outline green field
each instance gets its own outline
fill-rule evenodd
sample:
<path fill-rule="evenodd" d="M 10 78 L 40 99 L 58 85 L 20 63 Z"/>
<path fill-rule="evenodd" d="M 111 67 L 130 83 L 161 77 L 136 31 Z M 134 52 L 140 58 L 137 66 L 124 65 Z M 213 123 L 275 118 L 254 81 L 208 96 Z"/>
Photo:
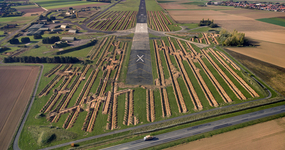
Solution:
<path fill-rule="evenodd" d="M 47 9 L 52 9 L 66 7 L 70 7 L 82 5 L 96 4 L 100 4 L 102 2 L 90 2 L 86 1 L 72 0 L 32 0 L 32 2 L 34 2 Z"/>
<path fill-rule="evenodd" d="M 110 8 L 109 11 L 138 11 L 139 7 L 140 0 L 124 0 L 126 1 L 122 1 L 114 6 L 115 7 Z"/>
<path fill-rule="evenodd" d="M 268 23 L 277 25 L 285 27 L 285 18 L 263 18 L 261 19 L 256 19 L 256 20 Z"/>
<path fill-rule="evenodd" d="M 37 17 L 38 16 L 31 16 L 27 17 L 1 17 L 0 20 L 0 24 L 5 23 L 3 24 L 12 23 L 26 23 Z"/>

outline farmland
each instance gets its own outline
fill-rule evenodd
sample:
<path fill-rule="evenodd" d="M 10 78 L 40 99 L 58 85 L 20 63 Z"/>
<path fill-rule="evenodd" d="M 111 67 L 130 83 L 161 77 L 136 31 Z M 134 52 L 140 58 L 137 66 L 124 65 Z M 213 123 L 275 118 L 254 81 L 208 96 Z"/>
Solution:
<path fill-rule="evenodd" d="M 32 2 L 34 2 L 38 4 L 46 9 L 53 9 L 57 8 L 70 7 L 84 5 L 101 4 L 100 2 L 89 2 L 85 1 L 71 0 L 32 0 Z"/>
<path fill-rule="evenodd" d="M 90 22 L 87 26 L 89 28 L 96 30 L 104 30 L 109 31 L 120 30 L 124 30 L 132 28 L 135 26 L 137 11 L 107 11 Z"/>
<path fill-rule="evenodd" d="M 1 114 L 0 119 L 1 117 L 0 130 L 0 144 L 1 149 L 7 149 L 20 120 L 25 109 L 30 99 L 39 71 L 39 67 L 35 66 L 0 66 L 1 75 L 0 73 L 1 80 L 0 81 L 1 85 L 0 98 L 1 99 L 0 103 L 1 108 L 0 110 Z"/>
<path fill-rule="evenodd" d="M 258 19 L 256 20 L 260 21 L 273 24 L 285 27 L 285 19 L 283 18 L 265 18 L 261 19 Z"/>

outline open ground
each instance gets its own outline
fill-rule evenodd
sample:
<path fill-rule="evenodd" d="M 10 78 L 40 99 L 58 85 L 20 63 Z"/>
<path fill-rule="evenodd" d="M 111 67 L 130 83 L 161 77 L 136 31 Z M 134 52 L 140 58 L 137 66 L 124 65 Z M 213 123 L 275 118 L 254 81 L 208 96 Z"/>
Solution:
<path fill-rule="evenodd" d="M 29 101 L 39 71 L 39 67 L 35 66 L 0 66 L 0 86 L 1 84 L 0 91 L 0 120 L 1 118 L 0 127 L 0 149 L 7 149 L 20 120 Z"/>
<path fill-rule="evenodd" d="M 284 145 L 285 138 L 285 118 L 278 119 L 262 123 L 236 130 L 218 135 L 214 135 L 213 137 L 203 139 L 173 147 L 166 149 L 167 150 L 177 150 L 175 149 L 183 150 L 187 150 L 190 148 L 194 150 L 203 150 L 207 149 L 211 150 L 220 149 L 234 150 L 247 149 L 270 150 L 268 149 L 281 150 L 285 150 L 285 143 Z"/>

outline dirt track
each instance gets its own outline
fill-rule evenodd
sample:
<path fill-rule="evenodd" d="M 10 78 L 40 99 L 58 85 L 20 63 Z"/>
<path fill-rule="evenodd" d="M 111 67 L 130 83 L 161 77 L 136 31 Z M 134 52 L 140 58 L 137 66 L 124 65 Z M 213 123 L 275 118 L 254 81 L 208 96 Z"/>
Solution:
<path fill-rule="evenodd" d="M 271 121 L 247 127 L 229 132 L 214 136 L 210 138 L 207 138 L 181 145 L 166 149 L 169 150 L 177 150 L 175 149 L 183 150 L 187 150 L 190 148 L 193 150 L 211 150 L 215 149 L 238 150 L 245 149 L 252 150 L 250 149 L 267 150 L 284 150 L 285 148 L 284 139 L 285 141 L 285 118 L 282 118 Z"/>
<path fill-rule="evenodd" d="M 7 149 L 16 129 L 22 115 L 30 98 L 39 70 L 39 67 L 35 66 L 0 66 L 0 121 L 1 119 L 0 126 L 0 149 Z"/>

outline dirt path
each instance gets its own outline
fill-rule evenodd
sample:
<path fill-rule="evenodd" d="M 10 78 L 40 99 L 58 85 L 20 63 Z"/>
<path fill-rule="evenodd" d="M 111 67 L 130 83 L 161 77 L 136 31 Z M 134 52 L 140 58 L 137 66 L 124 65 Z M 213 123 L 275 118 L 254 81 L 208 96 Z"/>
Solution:
<path fill-rule="evenodd" d="M 169 148 L 166 150 L 177 150 L 175 149 L 183 150 L 187 150 L 191 147 L 192 150 L 206 150 L 219 149 L 236 150 L 247 149 L 270 150 L 268 149 L 275 150 L 285 150 L 285 143 L 284 145 L 285 138 L 285 118 L 278 119 L 258 124 L 240 129 L 225 133 L 208 138 L 203 139 L 185 144 Z"/>

